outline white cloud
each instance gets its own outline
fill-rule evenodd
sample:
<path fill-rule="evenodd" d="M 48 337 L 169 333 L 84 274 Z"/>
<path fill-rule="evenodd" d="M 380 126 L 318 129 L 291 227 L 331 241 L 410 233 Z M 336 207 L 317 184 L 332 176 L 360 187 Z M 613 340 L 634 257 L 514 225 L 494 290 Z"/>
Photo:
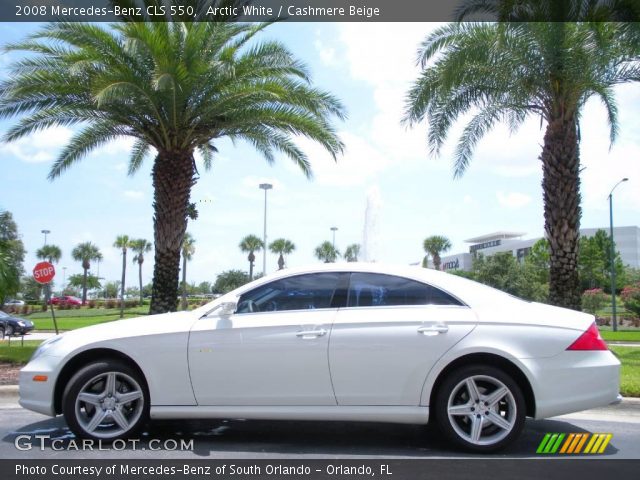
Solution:
<path fill-rule="evenodd" d="M 143 198 L 145 194 L 141 191 L 131 190 L 125 190 L 123 193 L 124 197 L 130 199 L 135 200 L 139 200 Z"/>
<path fill-rule="evenodd" d="M 314 45 L 320 57 L 321 62 L 326 66 L 334 66 L 337 62 L 335 49 L 326 45 L 322 40 L 316 39 Z"/>
<path fill-rule="evenodd" d="M 345 152 L 336 162 L 322 146 L 305 138 L 298 139 L 297 143 L 308 156 L 311 163 L 315 181 L 320 185 L 329 186 L 347 186 L 362 185 L 384 169 L 392 162 L 368 142 L 364 137 L 348 132 L 340 132 L 339 135 L 346 145 Z M 296 165 L 289 165 L 290 169 L 297 169 Z"/>
<path fill-rule="evenodd" d="M 46 130 L 37 132 L 13 142 L 0 146 L 0 150 L 13 155 L 26 163 L 42 163 L 52 161 L 56 156 L 59 149 L 67 144 L 73 133 L 69 128 L 63 127 L 53 127 Z"/>
<path fill-rule="evenodd" d="M 513 209 L 518 209 L 523 207 L 529 204 L 532 200 L 530 196 L 519 192 L 511 192 L 505 193 L 501 191 L 496 192 L 496 197 L 500 205 L 506 208 Z"/>

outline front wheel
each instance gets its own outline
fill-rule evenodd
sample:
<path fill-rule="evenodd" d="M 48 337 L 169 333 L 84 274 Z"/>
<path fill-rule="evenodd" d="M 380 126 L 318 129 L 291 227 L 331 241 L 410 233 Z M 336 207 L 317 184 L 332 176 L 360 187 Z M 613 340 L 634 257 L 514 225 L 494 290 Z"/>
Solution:
<path fill-rule="evenodd" d="M 14 330 L 13 326 L 9 325 L 8 324 L 5 331 L 5 335 L 8 337 L 9 337 L 13 336 L 14 332 Z"/>
<path fill-rule="evenodd" d="M 63 396 L 63 413 L 68 426 L 78 437 L 108 441 L 133 436 L 147 420 L 149 409 L 149 394 L 145 383 L 136 370 L 121 362 L 112 360 L 106 360 L 90 364 L 76 373 L 66 386 Z"/>
<path fill-rule="evenodd" d="M 494 452 L 505 447 L 518 437 L 524 425 L 525 417 L 525 402 L 521 390 L 513 379 L 501 370 L 490 366 L 470 365 L 456 370 L 446 378 L 436 394 L 435 411 L 437 424 L 442 433 L 455 444 L 467 450 L 482 453 Z"/>

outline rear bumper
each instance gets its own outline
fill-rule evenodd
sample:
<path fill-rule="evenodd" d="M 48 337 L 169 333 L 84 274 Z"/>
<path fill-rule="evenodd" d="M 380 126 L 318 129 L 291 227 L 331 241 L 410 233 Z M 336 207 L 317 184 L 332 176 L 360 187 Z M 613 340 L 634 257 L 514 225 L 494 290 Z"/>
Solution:
<path fill-rule="evenodd" d="M 620 401 L 619 388 L 620 363 L 610 351 L 566 351 L 556 356 L 545 359 L 522 360 L 530 370 L 535 380 L 532 384 L 536 402 L 535 419 L 546 418 L 609 405 Z"/>

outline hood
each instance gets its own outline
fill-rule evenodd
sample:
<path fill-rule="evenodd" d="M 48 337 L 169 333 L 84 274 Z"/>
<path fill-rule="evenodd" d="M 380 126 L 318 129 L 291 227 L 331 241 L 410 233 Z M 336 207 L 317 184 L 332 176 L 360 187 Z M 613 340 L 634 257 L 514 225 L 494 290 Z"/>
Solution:
<path fill-rule="evenodd" d="M 145 316 L 102 323 L 66 332 L 62 335 L 66 341 L 73 343 L 78 342 L 84 344 L 106 340 L 122 338 L 141 337 L 160 334 L 188 332 L 193 324 L 199 317 L 192 311 L 177 312 Z"/>

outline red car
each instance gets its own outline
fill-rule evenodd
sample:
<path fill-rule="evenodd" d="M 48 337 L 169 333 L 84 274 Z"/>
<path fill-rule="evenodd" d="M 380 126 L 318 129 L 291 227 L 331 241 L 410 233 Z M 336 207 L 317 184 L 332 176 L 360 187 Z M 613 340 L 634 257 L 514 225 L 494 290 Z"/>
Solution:
<path fill-rule="evenodd" d="M 65 295 L 66 296 L 54 296 L 49 300 L 49 304 L 56 305 L 82 305 L 82 301 L 78 298 L 73 296 L 69 296 Z"/>

